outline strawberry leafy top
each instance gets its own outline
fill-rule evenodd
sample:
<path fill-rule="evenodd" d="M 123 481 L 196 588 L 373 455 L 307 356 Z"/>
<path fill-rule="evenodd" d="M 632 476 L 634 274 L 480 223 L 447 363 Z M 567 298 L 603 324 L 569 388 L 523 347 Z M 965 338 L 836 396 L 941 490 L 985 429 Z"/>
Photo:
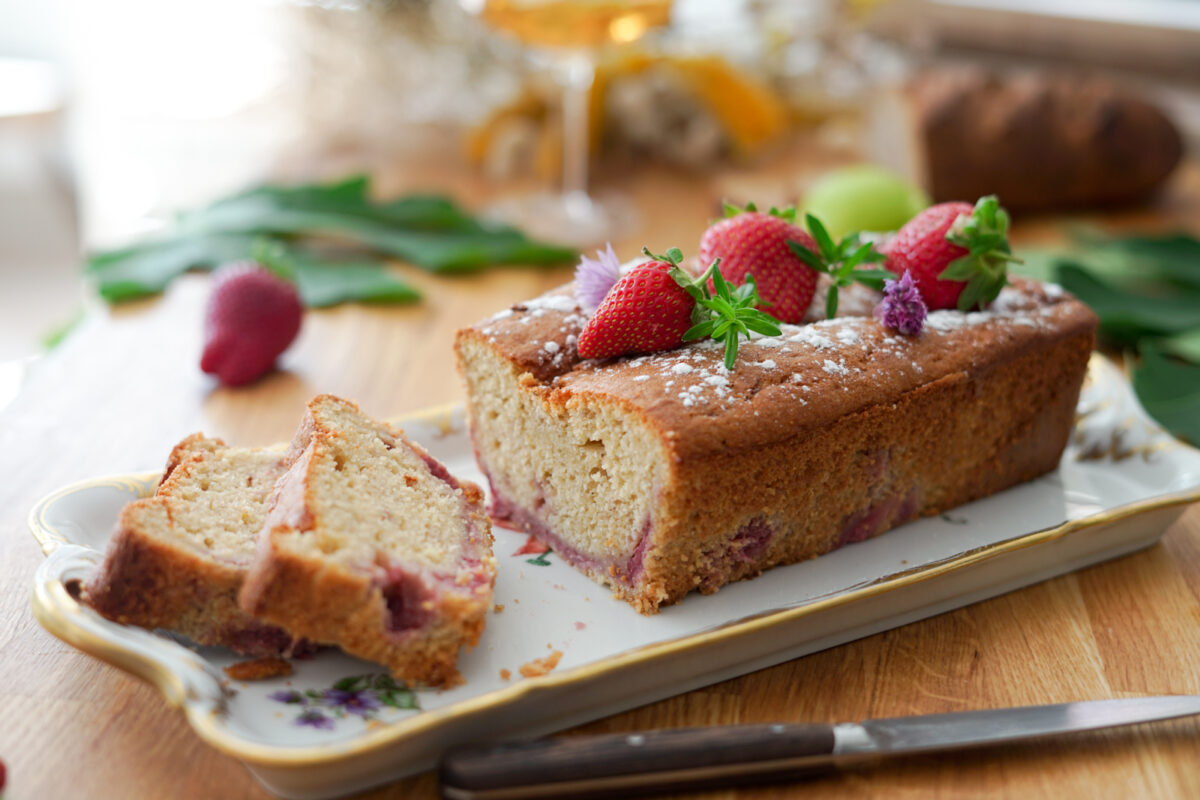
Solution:
<path fill-rule="evenodd" d="M 726 219 L 736 216 L 742 213 L 759 211 L 756 204 L 752 202 L 747 203 L 744 207 L 740 207 L 734 204 L 723 202 L 723 212 Z M 766 213 L 770 216 L 777 217 L 784 220 L 789 223 L 795 224 L 797 211 L 795 206 L 789 206 L 782 209 L 772 206 Z"/>
<path fill-rule="evenodd" d="M 1010 216 L 1000 205 L 995 194 L 979 198 L 970 215 L 962 214 L 951 226 L 945 236 L 946 240 L 967 250 L 966 254 L 952 261 L 939 276 L 939 280 L 967 281 L 958 299 L 957 308 L 962 311 L 984 306 L 996 298 L 1007 281 L 1007 263 L 1012 262 L 1021 263 L 1019 258 L 1013 257 L 1007 237 Z"/>
<path fill-rule="evenodd" d="M 665 254 L 657 255 L 644 248 L 644 254 L 659 261 L 671 264 L 670 277 L 696 301 L 692 314 L 693 326 L 682 335 L 686 342 L 710 337 L 725 344 L 724 363 L 727 370 L 735 366 L 740 336 L 749 338 L 751 331 L 768 336 L 775 336 L 781 333 L 780 323 L 770 315 L 754 307 L 763 302 L 759 295 L 752 275 L 747 274 L 745 281 L 739 286 L 732 286 L 724 280 L 719 267 L 720 259 L 715 259 L 702 276 L 695 278 L 679 266 L 683 253 L 677 248 L 672 248 Z M 711 278 L 713 291 L 707 287 Z"/>
<path fill-rule="evenodd" d="M 821 222 L 811 214 L 805 214 L 806 226 L 817 246 L 816 252 L 799 242 L 789 240 L 788 245 L 792 252 L 814 270 L 828 275 L 833 279 L 826 300 L 826 318 L 834 318 L 837 309 L 839 289 L 850 286 L 853 282 L 859 282 L 881 291 L 884 279 L 895 279 L 895 274 L 888 270 L 877 268 L 860 268 L 860 266 L 885 261 L 885 256 L 876 249 L 872 243 L 862 241 L 858 233 L 852 233 L 835 243 Z"/>

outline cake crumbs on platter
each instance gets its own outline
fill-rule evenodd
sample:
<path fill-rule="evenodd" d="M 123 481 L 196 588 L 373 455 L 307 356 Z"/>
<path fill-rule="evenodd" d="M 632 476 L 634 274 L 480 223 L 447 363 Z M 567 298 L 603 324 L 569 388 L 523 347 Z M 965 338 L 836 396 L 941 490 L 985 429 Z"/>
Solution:
<path fill-rule="evenodd" d="M 499 675 L 502 680 L 507 681 L 511 679 L 511 672 L 508 668 L 503 668 L 499 670 Z"/>
<path fill-rule="evenodd" d="M 226 667 L 222 670 L 230 678 L 241 682 L 263 680 L 292 675 L 293 669 L 291 663 L 285 659 L 276 657 L 266 657 L 257 659 L 239 662 Z"/>
<path fill-rule="evenodd" d="M 586 624 L 581 621 L 577 621 L 573 624 L 576 630 L 583 630 L 586 628 Z"/>
<path fill-rule="evenodd" d="M 503 612 L 505 608 L 505 604 L 494 604 L 493 609 L 494 613 L 499 613 Z"/>
<path fill-rule="evenodd" d="M 553 649 L 551 653 L 543 658 L 532 660 L 518 668 L 521 675 L 527 678 L 531 678 L 543 676 L 554 670 L 562 658 L 562 652 Z"/>

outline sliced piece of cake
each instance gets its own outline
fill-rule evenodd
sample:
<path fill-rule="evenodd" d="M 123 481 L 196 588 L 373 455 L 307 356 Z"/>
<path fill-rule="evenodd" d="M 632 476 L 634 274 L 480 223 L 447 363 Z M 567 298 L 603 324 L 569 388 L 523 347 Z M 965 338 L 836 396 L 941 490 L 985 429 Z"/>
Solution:
<path fill-rule="evenodd" d="M 124 624 L 175 630 L 202 644 L 221 645 L 249 655 L 264 656 L 290 652 L 294 639 L 280 628 L 253 619 L 238 607 L 237 596 L 255 551 L 257 533 L 261 529 L 274 483 L 284 469 L 281 452 L 231 448 L 219 440 L 195 434 L 176 445 L 154 496 L 128 504 L 121 513 L 102 566 L 86 587 L 85 600 L 103 616 Z"/>
<path fill-rule="evenodd" d="M 278 482 L 260 538 L 258 552 L 240 598 L 243 610 L 319 642 L 337 644 L 348 653 L 386 665 L 395 676 L 411 683 L 445 686 L 457 679 L 456 661 L 460 646 L 476 644 L 482 631 L 495 577 L 491 530 L 479 487 L 455 480 L 437 461 L 397 430 L 366 417 L 351 403 L 325 394 L 314 399 L 285 459 L 289 469 Z"/>

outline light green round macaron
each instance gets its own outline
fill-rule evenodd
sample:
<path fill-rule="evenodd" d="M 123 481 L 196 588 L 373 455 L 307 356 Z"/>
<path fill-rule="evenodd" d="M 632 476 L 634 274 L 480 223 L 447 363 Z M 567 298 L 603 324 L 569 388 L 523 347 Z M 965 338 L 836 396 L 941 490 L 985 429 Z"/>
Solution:
<path fill-rule="evenodd" d="M 923 190 L 882 167 L 870 164 L 861 164 L 832 170 L 817 180 L 804 198 L 804 211 L 818 218 L 833 237 L 838 238 L 855 231 L 894 231 L 931 203 Z"/>

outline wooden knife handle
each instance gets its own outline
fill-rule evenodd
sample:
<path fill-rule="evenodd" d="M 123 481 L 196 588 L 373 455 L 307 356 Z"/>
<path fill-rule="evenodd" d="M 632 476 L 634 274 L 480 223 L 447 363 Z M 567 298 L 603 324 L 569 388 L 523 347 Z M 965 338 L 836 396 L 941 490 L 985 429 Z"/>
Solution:
<path fill-rule="evenodd" d="M 514 800 L 518 798 L 560 797 L 587 798 L 623 797 L 654 792 L 667 792 L 802 777 L 831 767 L 834 748 L 833 726 L 820 723 L 702 727 L 595 736 L 575 736 L 488 746 L 459 747 L 444 754 L 440 768 L 441 793 L 447 800 Z"/>

